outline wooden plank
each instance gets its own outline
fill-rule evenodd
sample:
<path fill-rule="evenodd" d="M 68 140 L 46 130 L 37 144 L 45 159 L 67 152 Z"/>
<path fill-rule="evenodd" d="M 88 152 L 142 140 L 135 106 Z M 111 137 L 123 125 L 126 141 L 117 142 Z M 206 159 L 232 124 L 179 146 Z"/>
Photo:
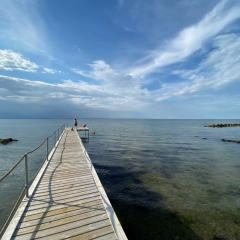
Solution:
<path fill-rule="evenodd" d="M 105 234 L 104 235 L 98 236 L 94 236 L 94 240 L 117 240 L 116 235 L 112 232 L 108 233 L 107 231 L 103 233 Z M 103 232 L 102 230 L 101 235 Z"/>
<path fill-rule="evenodd" d="M 77 187 L 76 188 L 64 189 L 64 191 L 62 192 L 56 192 L 50 191 L 52 192 L 45 195 L 41 196 L 42 195 L 34 196 L 34 199 L 41 200 L 52 198 L 55 200 L 56 200 L 55 197 L 71 196 L 75 195 L 77 196 L 84 195 L 90 191 L 97 191 L 96 186 L 92 184 L 92 185 L 87 184 L 89 185 L 85 186 Z"/>
<path fill-rule="evenodd" d="M 33 198 L 30 203 L 29 207 L 35 206 L 42 203 L 49 202 L 57 202 L 61 201 L 61 203 L 65 203 L 66 199 L 67 201 L 70 199 L 82 199 L 91 198 L 97 196 L 101 196 L 95 187 L 92 189 L 88 189 L 87 191 L 83 192 L 76 192 L 71 194 L 59 195 L 50 196 L 41 198 L 39 197 L 37 198 Z"/>
<path fill-rule="evenodd" d="M 78 235 L 74 237 L 68 238 L 66 239 L 77 240 L 93 239 L 110 240 L 115 240 L 117 239 L 115 234 L 112 230 L 112 227 L 110 226 L 106 226 L 86 233 Z"/>
<path fill-rule="evenodd" d="M 89 179 L 87 180 L 83 180 L 80 182 L 74 182 L 67 184 L 63 185 L 65 186 L 61 188 L 63 189 L 67 189 L 67 188 L 80 186 L 87 185 L 89 183 L 94 183 L 94 180 L 89 180 Z M 47 187 L 44 188 L 44 185 L 42 188 L 40 185 L 39 190 L 39 192 L 45 192 L 46 190 L 49 191 L 49 188 Z M 52 190 L 56 189 L 60 190 L 61 189 L 58 185 L 58 187 L 52 189 Z"/>
<path fill-rule="evenodd" d="M 39 231 L 37 227 L 34 232 L 33 230 L 31 233 L 21 234 L 21 229 L 17 232 L 18 233 L 12 237 L 15 237 L 19 240 L 23 239 L 40 238 L 47 236 L 52 240 L 62 238 L 64 235 L 65 239 L 66 237 L 70 237 L 74 234 L 79 234 L 95 229 L 107 226 L 109 226 L 109 221 L 106 215 L 101 215 L 94 217 L 90 218 L 79 221 L 68 223 L 61 225 L 60 225 L 46 229 L 40 230 Z"/>
<path fill-rule="evenodd" d="M 56 180 L 49 178 L 49 180 L 43 179 L 41 186 L 41 188 L 45 188 L 43 187 L 49 188 L 53 186 L 59 185 L 63 186 L 69 184 L 76 183 L 80 183 L 86 180 L 89 181 L 89 180 L 93 180 L 92 176 L 88 174 L 89 175 L 85 174 L 84 175 L 80 177 L 70 178 L 68 176 L 64 179 L 60 179 Z"/>
<path fill-rule="evenodd" d="M 73 199 L 69 198 L 57 201 L 50 202 L 46 201 L 37 201 L 40 203 L 36 205 L 32 202 L 31 201 L 29 208 L 28 206 L 28 211 L 31 211 L 36 210 L 40 208 L 48 208 L 54 206 L 63 206 L 69 205 L 73 202 L 79 201 L 80 204 L 93 199 L 100 198 L 100 196 L 99 192 L 95 192 L 87 195 L 74 197 Z"/>
<path fill-rule="evenodd" d="M 57 214 L 56 215 L 56 211 L 53 216 L 43 217 L 45 218 L 41 219 L 41 224 L 43 224 L 59 220 L 59 219 L 71 217 L 76 216 L 76 215 L 79 216 L 83 214 L 100 213 L 105 213 L 105 209 L 103 208 L 101 204 L 99 204 L 94 206 L 93 207 L 80 209 L 70 209 L 69 211 L 61 212 Z M 34 219 L 29 218 L 27 222 L 26 220 L 19 225 L 18 228 L 21 228 L 30 227 L 30 226 L 39 224 L 40 220 L 38 219 L 40 218 Z"/>
<path fill-rule="evenodd" d="M 90 187 L 95 186 L 94 183 L 95 182 L 91 182 L 81 185 L 71 186 L 70 188 L 66 189 L 58 189 L 52 190 L 52 193 L 63 193 L 68 194 L 68 192 L 76 191 L 80 191 L 85 189 L 88 188 L 92 188 Z M 50 194 L 48 190 L 44 190 L 46 191 L 37 192 L 34 196 L 35 197 L 48 196 Z"/>
<path fill-rule="evenodd" d="M 69 202 L 66 204 L 62 204 L 54 205 L 48 208 L 48 212 L 52 210 L 58 209 L 62 209 L 68 207 L 72 207 L 85 208 L 85 205 L 92 202 L 99 201 L 97 200 L 101 201 L 101 198 L 98 196 L 91 199 L 88 199 L 80 200 Z M 46 209 L 41 207 L 38 207 L 40 208 L 34 210 L 30 209 L 26 209 L 28 215 L 39 213 L 47 212 L 46 211 Z"/>
<path fill-rule="evenodd" d="M 56 216 L 60 214 L 64 214 L 70 211 L 85 210 L 93 209 L 97 209 L 97 210 L 102 208 L 101 201 L 100 199 L 93 201 L 83 204 L 80 209 L 78 206 L 70 206 L 61 208 L 57 208 L 51 207 L 46 213 L 45 211 L 45 216 L 46 220 L 48 217 Z M 25 222 L 35 220 L 37 220 L 42 217 L 43 212 L 25 212 L 24 219 L 21 221 Z"/>
<path fill-rule="evenodd" d="M 97 187 L 93 184 L 95 183 L 88 183 L 83 185 L 72 187 L 65 189 L 57 189 L 50 191 L 52 192 L 47 191 L 41 192 L 37 194 L 35 194 L 34 198 L 40 198 L 49 197 L 51 195 L 55 196 L 56 195 L 64 195 L 73 193 L 78 192 L 82 192 L 80 193 L 87 191 L 88 189 L 92 189 Z"/>
<path fill-rule="evenodd" d="M 33 225 L 27 227 L 23 227 L 23 225 L 20 226 L 19 230 L 16 235 L 30 234 L 35 231 L 49 230 L 50 232 L 51 228 L 60 227 L 61 225 L 61 231 L 67 224 L 71 224 L 71 228 L 76 222 L 80 222 L 83 224 L 88 224 L 92 222 L 98 221 L 103 219 L 107 219 L 107 215 L 106 215 L 105 211 L 93 211 L 83 214 L 64 216 L 62 218 L 52 221 L 43 224 L 40 218 L 37 224 L 31 224 Z M 67 229 L 69 228 L 68 226 Z"/>

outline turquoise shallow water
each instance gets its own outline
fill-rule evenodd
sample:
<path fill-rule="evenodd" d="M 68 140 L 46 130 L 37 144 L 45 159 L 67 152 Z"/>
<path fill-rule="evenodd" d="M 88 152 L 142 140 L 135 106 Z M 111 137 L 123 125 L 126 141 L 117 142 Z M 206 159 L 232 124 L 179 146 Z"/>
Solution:
<path fill-rule="evenodd" d="M 240 139 L 240 128 L 225 128 L 221 129 L 203 128 L 205 124 L 224 122 L 240 122 L 236 120 L 141 120 L 84 119 L 81 123 L 88 123 L 91 131 L 95 131 L 96 135 L 90 137 L 90 142 L 85 144 L 87 149 L 113 205 L 130 240 L 132 239 L 240 239 L 240 144 L 222 142 L 221 138 Z M 45 137 L 67 120 L 0 120 L 0 137 L 12 137 L 21 140 L 6 146 L 0 146 L 0 174 L 10 167 L 22 154 L 37 145 Z M 23 183 L 23 179 L 20 174 L 22 167 L 19 167 L 18 173 L 5 183 L 5 188 L 0 186 L 1 207 L 0 212 L 2 222 L 7 213 L 9 204 L 16 195 Z M 40 165 L 41 153 L 36 156 L 32 156 L 32 168 L 36 169 Z M 4 206 L 3 199 L 8 200 L 8 205 Z"/>

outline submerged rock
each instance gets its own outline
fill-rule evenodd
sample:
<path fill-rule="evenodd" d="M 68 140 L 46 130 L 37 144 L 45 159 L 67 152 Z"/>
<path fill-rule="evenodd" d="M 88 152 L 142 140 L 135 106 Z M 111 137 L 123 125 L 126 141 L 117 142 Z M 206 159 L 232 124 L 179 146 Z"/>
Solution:
<path fill-rule="evenodd" d="M 203 126 L 206 127 L 217 128 L 232 127 L 240 127 L 240 123 L 224 123 L 226 124 L 222 123 L 224 124 L 214 124 Z"/>
<path fill-rule="evenodd" d="M 226 238 L 225 237 L 216 235 L 217 236 L 214 236 L 213 240 L 226 240 Z"/>
<path fill-rule="evenodd" d="M 14 141 L 19 141 L 17 139 L 9 138 L 5 139 L 0 139 L 0 144 L 6 145 L 7 144 Z"/>
<path fill-rule="evenodd" d="M 220 139 L 224 142 L 227 142 L 236 143 L 240 144 L 240 140 L 234 140 L 224 139 Z"/>

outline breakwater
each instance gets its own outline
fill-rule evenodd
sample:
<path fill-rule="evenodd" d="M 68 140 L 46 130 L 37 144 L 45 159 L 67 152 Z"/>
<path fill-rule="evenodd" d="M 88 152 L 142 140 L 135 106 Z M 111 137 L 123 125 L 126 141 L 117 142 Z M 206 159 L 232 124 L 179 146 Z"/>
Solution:
<path fill-rule="evenodd" d="M 224 123 L 226 124 L 214 124 L 203 126 L 206 127 L 217 128 L 232 127 L 240 127 L 240 123 L 232 123 L 234 124 L 228 123 Z"/>

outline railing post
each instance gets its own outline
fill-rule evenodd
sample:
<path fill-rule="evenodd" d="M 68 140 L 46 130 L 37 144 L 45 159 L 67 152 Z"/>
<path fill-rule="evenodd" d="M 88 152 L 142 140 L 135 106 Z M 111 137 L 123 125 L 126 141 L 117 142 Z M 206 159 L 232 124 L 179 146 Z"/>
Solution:
<path fill-rule="evenodd" d="M 57 131 L 58 133 L 58 140 L 59 138 L 59 127 Z"/>
<path fill-rule="evenodd" d="M 54 139 L 55 137 L 54 141 L 55 139 L 55 143 L 56 145 L 56 140 L 57 142 L 56 137 L 56 130 L 54 133 Z"/>
<path fill-rule="evenodd" d="M 50 160 L 48 159 L 49 151 L 49 141 L 48 136 L 46 140 L 47 146 L 47 160 Z"/>
<path fill-rule="evenodd" d="M 29 186 L 28 171 L 28 157 L 26 153 L 25 156 L 25 185 L 26 193 L 26 197 L 29 198 Z"/>

